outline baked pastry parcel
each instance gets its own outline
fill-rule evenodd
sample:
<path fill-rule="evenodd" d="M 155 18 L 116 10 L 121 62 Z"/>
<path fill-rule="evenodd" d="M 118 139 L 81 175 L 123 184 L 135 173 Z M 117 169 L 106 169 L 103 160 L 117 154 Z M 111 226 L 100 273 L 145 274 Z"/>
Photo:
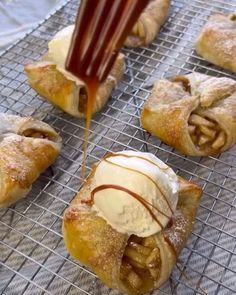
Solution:
<path fill-rule="evenodd" d="M 236 13 L 228 14 L 217 13 L 210 16 L 208 20 L 202 29 L 198 37 L 195 45 L 197 53 L 210 62 L 221 67 L 232 71 L 236 74 Z"/>
<path fill-rule="evenodd" d="M 170 0 L 150 0 L 149 3 L 139 18 L 125 42 L 125 46 L 130 47 L 137 47 L 144 46 L 150 44 L 154 40 L 158 33 L 161 27 L 164 23 L 168 15 L 169 10 L 170 6 Z"/>
<path fill-rule="evenodd" d="M 88 179 L 64 213 L 63 224 L 63 235 L 65 244 L 70 254 L 84 264 L 92 269 L 105 284 L 112 288 L 117 289 L 129 294 L 142 294 L 157 288 L 168 279 L 182 249 L 185 245 L 193 226 L 202 191 L 200 187 L 177 176 L 173 170 L 153 155 L 149 153 L 127 151 L 108 155 L 94 166 Z"/>
<path fill-rule="evenodd" d="M 228 149 L 234 145 L 236 141 L 236 82 L 232 79 L 223 77 L 219 78 L 206 75 L 194 72 L 196 73 L 180 76 L 176 76 L 169 80 L 162 80 L 156 81 L 149 97 L 143 107 L 141 114 L 141 125 L 150 133 L 158 137 L 164 142 L 177 149 L 186 155 L 199 156 L 214 155 Z"/>
<path fill-rule="evenodd" d="M 43 57 L 41 61 L 30 63 L 25 66 L 25 71 L 30 85 L 33 89 L 50 102 L 62 109 L 64 111 L 76 117 L 85 117 L 87 108 L 87 91 L 84 82 L 83 82 L 65 70 L 65 62 L 69 48 L 74 27 L 73 25 L 62 29 L 64 30 L 58 32 L 48 45 L 48 53 Z M 93 114 L 100 111 L 104 105 L 105 105 L 109 98 L 113 89 L 121 79 L 125 70 L 124 55 L 120 53 L 108 77 L 99 87 L 93 108 Z"/>
<path fill-rule="evenodd" d="M 52 164 L 59 154 L 61 146 L 61 139 L 54 129 L 47 124 L 29 117 L 21 117 L 13 115 L 4 114 L 0 114 L 0 207 L 6 207 L 26 196 L 30 189 L 32 184 L 43 171 Z"/>

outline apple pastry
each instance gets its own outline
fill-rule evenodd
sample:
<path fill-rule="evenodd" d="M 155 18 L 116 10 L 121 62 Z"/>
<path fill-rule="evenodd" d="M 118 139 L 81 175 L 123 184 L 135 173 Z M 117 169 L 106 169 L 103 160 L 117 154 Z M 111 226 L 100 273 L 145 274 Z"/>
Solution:
<path fill-rule="evenodd" d="M 112 288 L 120 290 L 129 294 L 142 294 L 157 288 L 168 279 L 182 249 L 185 245 L 188 237 L 191 233 L 202 191 L 200 187 L 177 176 L 172 169 L 150 153 L 126 151 L 107 155 L 99 163 L 95 164 L 88 179 L 64 213 L 63 222 L 63 235 L 66 246 L 71 255 L 92 269 L 105 284 Z"/>
<path fill-rule="evenodd" d="M 210 62 L 221 67 L 232 71 L 236 74 L 236 13 L 230 14 L 226 14 L 218 13 L 210 16 L 207 22 L 203 27 L 197 39 L 196 44 L 196 49 L 197 53 Z"/>
<path fill-rule="evenodd" d="M 26 196 L 30 189 L 32 184 L 43 171 L 51 165 L 59 154 L 61 146 L 61 138 L 49 125 L 41 121 L 36 120 L 30 117 L 21 117 L 13 115 L 4 114 L 0 114 L 0 207 L 6 207 Z"/>
<path fill-rule="evenodd" d="M 170 6 L 170 0 L 150 0 L 150 2 L 145 9 L 134 26 L 131 32 L 125 42 L 125 46 L 130 47 L 138 47 L 147 45 L 151 43 L 154 39 L 158 33 L 161 27 L 164 23 L 168 15 L 169 10 Z"/>
<path fill-rule="evenodd" d="M 58 32 L 48 45 L 48 53 L 43 57 L 42 61 L 31 63 L 25 66 L 25 71 L 27 75 L 30 86 L 50 102 L 59 107 L 64 111 L 76 117 L 85 117 L 87 108 L 87 92 L 85 84 L 72 74 L 65 70 L 65 62 L 69 48 L 74 26 L 72 25 Z M 124 58 L 123 54 L 120 53 L 107 79 L 100 85 L 94 104 L 93 113 L 95 113 L 101 110 L 108 100 L 113 89 L 121 79 L 123 75 L 125 67 Z"/>
<path fill-rule="evenodd" d="M 236 141 L 236 82 L 232 79 L 223 77 L 219 78 L 197 73 L 193 73 L 186 75 L 173 77 L 171 80 L 160 80 L 155 82 L 152 92 L 145 104 L 141 113 L 141 122 L 143 127 L 152 134 L 158 137 L 164 142 L 177 149 L 186 155 L 199 156 L 214 155 L 230 148 Z"/>

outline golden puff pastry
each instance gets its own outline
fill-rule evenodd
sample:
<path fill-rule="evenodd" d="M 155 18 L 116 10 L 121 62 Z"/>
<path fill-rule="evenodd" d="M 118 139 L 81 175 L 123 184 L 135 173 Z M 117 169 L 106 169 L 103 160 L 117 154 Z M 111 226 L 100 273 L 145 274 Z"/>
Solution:
<path fill-rule="evenodd" d="M 198 37 L 195 45 L 197 53 L 210 62 L 221 67 L 232 71 L 236 74 L 236 13 L 230 14 L 226 14 L 218 13 L 210 16 L 207 22 L 202 29 Z"/>
<path fill-rule="evenodd" d="M 144 128 L 152 134 L 158 137 L 163 141 L 187 155 L 198 156 L 214 155 L 228 149 L 234 145 L 236 141 L 236 82 L 232 79 L 224 77 L 219 78 L 197 73 L 194 73 L 183 76 L 172 77 L 171 81 L 167 80 L 160 80 L 156 82 L 150 96 L 144 106 L 141 113 L 141 122 Z"/>
<path fill-rule="evenodd" d="M 125 46 L 130 47 L 138 47 L 147 45 L 151 43 L 159 32 L 160 28 L 164 23 L 168 15 L 169 10 L 170 6 L 170 0 L 150 0 L 150 2 L 141 15 L 132 30 L 132 31 L 128 37 L 125 42 Z"/>
<path fill-rule="evenodd" d="M 27 75 L 30 86 L 43 97 L 66 112 L 76 117 L 85 117 L 87 108 L 87 92 L 85 84 L 80 79 L 73 80 L 69 78 L 62 72 L 58 70 L 56 64 L 51 60 L 49 56 L 45 56 L 43 61 L 33 63 L 25 66 L 25 71 Z M 124 58 L 123 54 L 119 54 L 119 55 L 108 78 L 100 85 L 96 97 L 93 108 L 93 114 L 99 112 L 109 99 L 112 91 L 116 85 L 121 79 L 123 75 L 125 66 L 124 63 Z"/>
<path fill-rule="evenodd" d="M 168 279 L 182 249 L 185 245 L 188 237 L 191 233 L 202 192 L 200 187 L 177 176 L 173 178 L 173 170 L 151 154 L 130 152 L 110 154 L 94 167 L 89 177 L 84 185 L 72 202 L 69 208 L 64 212 L 63 225 L 63 235 L 66 246 L 70 254 L 84 264 L 92 269 L 105 284 L 112 288 L 117 289 L 129 294 L 143 294 L 157 288 Z M 142 217 L 140 212 L 135 212 L 140 201 L 144 206 L 143 213 L 156 209 L 156 216 L 161 213 L 153 204 L 160 202 L 159 196 L 154 194 L 154 201 L 145 203 L 145 189 L 150 190 L 150 195 L 153 183 L 149 171 L 155 171 L 155 167 L 144 167 L 142 162 L 146 160 L 149 166 L 158 161 L 163 173 L 169 169 L 169 178 L 175 181 L 178 186 L 176 202 L 169 217 L 169 222 L 155 233 L 150 235 L 142 233 L 142 237 L 128 232 L 123 232 L 116 229 L 107 220 L 106 210 L 116 212 L 121 226 L 127 227 L 127 223 L 134 223 L 133 232 Z M 102 214 L 94 208 L 94 204 L 97 199 L 101 199 L 101 203 L 107 188 L 112 187 L 110 175 L 107 170 L 97 172 L 101 163 L 109 159 L 120 177 L 120 183 L 123 182 L 123 189 L 127 189 L 133 182 L 134 187 L 133 192 L 134 201 L 135 207 L 131 207 L 132 213 L 126 208 L 130 205 L 124 206 L 124 210 L 120 210 L 120 204 L 115 202 L 125 196 L 117 193 L 116 186 L 108 190 L 104 205 L 105 210 Z M 100 172 L 107 174 L 103 180 L 109 183 L 94 187 L 94 182 Z M 137 197 L 138 185 L 141 190 L 145 187 L 142 197 Z M 128 159 L 132 165 L 137 165 L 139 170 L 128 168 Z M 130 177 L 122 178 L 124 171 L 118 169 L 125 169 Z M 120 160 L 121 166 L 114 158 L 121 158 L 122 156 L 126 159 Z M 159 184 L 164 182 L 165 189 L 169 184 L 162 180 Z M 143 178 L 143 182 L 138 180 L 135 175 Z M 140 225 L 147 231 L 147 225 Z M 130 194 L 125 197 L 129 200 Z M 130 213 L 130 217 L 124 216 Z"/>
<path fill-rule="evenodd" d="M 0 114 L 0 207 L 6 207 L 26 196 L 30 189 L 32 184 L 42 172 L 52 164 L 60 152 L 61 144 L 61 139 L 57 133 L 47 124 L 29 117 L 21 117 L 13 115 L 4 114 Z"/>

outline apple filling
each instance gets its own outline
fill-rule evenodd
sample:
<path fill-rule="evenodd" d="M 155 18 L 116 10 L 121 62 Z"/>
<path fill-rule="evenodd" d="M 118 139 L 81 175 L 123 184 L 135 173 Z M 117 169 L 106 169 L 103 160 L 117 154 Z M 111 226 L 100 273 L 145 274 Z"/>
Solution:
<path fill-rule="evenodd" d="M 122 261 L 120 272 L 120 278 L 129 289 L 138 290 L 148 290 L 153 285 L 153 281 L 158 279 L 160 275 L 161 263 L 160 255 L 160 251 L 156 244 L 154 237 L 140 238 L 136 236 L 131 236 L 127 244 Z"/>
<path fill-rule="evenodd" d="M 80 90 L 79 99 L 79 105 L 78 107 L 80 112 L 86 114 L 87 106 L 88 97 L 87 92 L 85 88 L 81 88 Z"/>
<path fill-rule="evenodd" d="M 23 136 L 28 137 L 34 138 L 45 139 L 52 139 L 52 136 L 48 133 L 42 130 L 41 132 L 41 130 L 33 129 L 26 129 L 22 134 Z"/>
<path fill-rule="evenodd" d="M 196 113 L 192 113 L 189 118 L 188 125 L 188 130 L 192 140 L 195 145 L 196 145 L 201 149 L 205 149 L 203 148 L 209 147 L 217 151 L 218 150 L 224 146 L 226 141 L 226 136 L 225 132 L 221 129 L 218 123 L 208 118 L 202 116 Z"/>
<path fill-rule="evenodd" d="M 209 118 L 204 117 L 199 114 L 193 112 L 190 116 L 188 122 L 188 131 L 193 142 L 199 149 L 203 149 L 210 148 L 216 151 L 220 150 L 225 144 L 226 140 L 226 133 L 222 130 L 217 122 Z M 185 91 L 191 93 L 191 87 L 187 78 L 182 76 L 177 76 L 171 79 L 173 82 L 180 83 Z"/>

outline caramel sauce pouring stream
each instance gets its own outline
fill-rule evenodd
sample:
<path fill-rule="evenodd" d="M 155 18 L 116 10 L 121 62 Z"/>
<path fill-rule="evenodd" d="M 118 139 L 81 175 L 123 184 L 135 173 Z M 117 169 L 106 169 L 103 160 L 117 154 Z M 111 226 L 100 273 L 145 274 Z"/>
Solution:
<path fill-rule="evenodd" d="M 75 27 L 66 62 L 66 70 L 85 82 L 87 89 L 88 98 L 86 118 L 86 124 L 84 142 L 84 152 L 82 166 L 82 179 L 84 177 L 90 126 L 93 108 L 99 84 L 103 82 L 107 77 L 125 40 L 145 6 L 148 4 L 149 0 L 81 0 L 80 6 L 78 12 Z"/>

